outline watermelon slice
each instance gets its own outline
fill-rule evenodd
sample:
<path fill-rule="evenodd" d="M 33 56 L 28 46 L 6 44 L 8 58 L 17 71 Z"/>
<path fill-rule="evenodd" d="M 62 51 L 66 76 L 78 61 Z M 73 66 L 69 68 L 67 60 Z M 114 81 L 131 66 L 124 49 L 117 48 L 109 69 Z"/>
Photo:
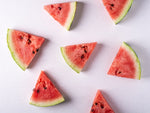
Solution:
<path fill-rule="evenodd" d="M 7 41 L 8 47 L 10 51 L 12 56 L 16 63 L 20 66 L 22 70 L 26 70 L 26 69 L 29 65 L 36 54 L 39 50 L 44 41 L 44 38 L 33 35 L 20 31 L 9 29 L 8 28 L 7 37 Z"/>
<path fill-rule="evenodd" d="M 106 8 L 108 12 L 115 24 L 119 23 L 125 16 L 129 10 L 132 4 L 133 0 L 103 0 L 103 3 Z"/>
<path fill-rule="evenodd" d="M 134 79 L 138 79 L 140 80 L 141 75 L 141 71 L 140 62 L 136 54 L 132 48 L 124 42 L 123 42 L 113 62 L 108 72 L 109 75 L 113 75 L 116 76 L 129 78 Z"/>
<path fill-rule="evenodd" d="M 98 42 L 93 42 L 91 43 L 86 43 L 74 45 L 64 46 L 66 47 L 61 47 L 61 52 L 66 62 L 72 69 L 78 73 L 80 73 L 80 72 L 83 68 L 89 58 L 95 47 L 97 43 Z"/>
<path fill-rule="evenodd" d="M 60 92 L 59 92 L 50 80 L 46 75 L 44 71 L 41 71 L 41 73 L 38 79 L 35 87 L 33 91 L 33 93 L 30 100 L 30 104 L 37 106 L 45 107 L 50 106 L 52 106 L 60 103 L 64 101 L 64 99 Z"/>
<path fill-rule="evenodd" d="M 101 90 L 98 90 L 95 97 L 92 107 L 90 113 L 114 113 L 114 112 L 105 99 L 100 91 Z"/>
<path fill-rule="evenodd" d="M 65 3 L 60 3 L 48 5 L 44 6 L 44 9 L 58 22 L 65 28 L 68 30 L 69 30 L 75 15 L 76 9 L 76 2 L 69 2 Z"/>

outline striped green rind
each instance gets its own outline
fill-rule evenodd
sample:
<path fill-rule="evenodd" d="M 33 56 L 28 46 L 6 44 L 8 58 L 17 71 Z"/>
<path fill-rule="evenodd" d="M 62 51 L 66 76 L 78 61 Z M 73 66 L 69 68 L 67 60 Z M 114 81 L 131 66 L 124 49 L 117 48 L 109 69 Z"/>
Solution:
<path fill-rule="evenodd" d="M 9 29 L 7 31 L 7 44 L 12 57 L 18 66 L 24 71 L 26 70 L 27 66 L 22 63 L 17 56 L 15 52 L 14 47 L 12 41 L 11 32 L 12 34 L 13 30 Z"/>
<path fill-rule="evenodd" d="M 118 18 L 113 20 L 115 24 L 117 24 L 125 17 L 132 5 L 133 1 L 134 0 L 128 0 L 128 1 L 124 8 L 122 12 Z"/>
<path fill-rule="evenodd" d="M 78 73 L 82 72 L 81 71 L 81 68 L 79 68 L 73 63 L 69 60 L 65 52 L 65 48 L 63 47 L 59 48 L 61 49 L 61 52 L 63 57 L 65 61 L 72 69 Z"/>
<path fill-rule="evenodd" d="M 44 101 L 42 102 L 33 101 L 32 98 L 29 103 L 29 104 L 41 107 L 45 107 L 52 106 L 56 105 L 65 101 L 66 100 L 62 97 L 58 98 L 54 100 L 45 101 L 44 103 Z"/>
<path fill-rule="evenodd" d="M 139 59 L 136 53 L 135 52 L 127 43 L 123 42 L 122 45 L 122 47 L 126 49 L 130 54 L 132 58 L 134 61 L 133 60 L 135 67 L 136 71 L 135 75 L 135 79 L 136 79 L 140 80 L 141 76 L 141 68 Z"/>
<path fill-rule="evenodd" d="M 71 2 L 70 5 L 70 11 L 68 17 L 64 26 L 67 30 L 69 30 L 74 18 L 76 10 L 76 6 L 77 2 L 75 1 L 76 2 Z"/>

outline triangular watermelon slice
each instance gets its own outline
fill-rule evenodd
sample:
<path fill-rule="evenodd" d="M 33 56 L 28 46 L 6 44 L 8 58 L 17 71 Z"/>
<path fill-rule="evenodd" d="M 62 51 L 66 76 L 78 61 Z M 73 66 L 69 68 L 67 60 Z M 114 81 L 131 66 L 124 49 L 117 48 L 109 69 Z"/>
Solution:
<path fill-rule="evenodd" d="M 8 29 L 7 36 L 7 41 L 8 47 L 10 51 L 12 56 L 16 63 L 20 66 L 22 70 L 26 70 L 26 69 L 29 65 L 36 54 L 39 50 L 45 39 L 41 37 L 37 36 L 31 34 L 16 30 Z"/>
<path fill-rule="evenodd" d="M 30 100 L 30 104 L 37 106 L 45 107 L 48 106 L 52 106 L 60 103 L 64 101 L 64 99 L 60 92 L 57 89 L 50 80 L 47 76 L 44 71 L 41 71 L 41 73 L 37 81 L 36 85 L 34 89 Z"/>
<path fill-rule="evenodd" d="M 134 79 L 138 79 L 140 80 L 141 75 L 141 71 L 140 62 L 136 54 L 132 48 L 124 42 L 123 42 L 113 62 L 108 72 L 109 75 L 112 75 L 122 77 L 130 78 Z"/>
<path fill-rule="evenodd" d="M 89 58 L 93 51 L 97 43 L 98 42 L 93 42 L 91 43 L 86 43 L 74 45 L 64 46 L 66 47 L 61 47 L 61 52 L 66 62 L 72 69 L 78 73 L 80 73 L 80 72 L 83 68 Z"/>
<path fill-rule="evenodd" d="M 114 113 L 114 112 L 105 99 L 100 91 L 101 90 L 98 90 L 95 97 L 92 107 L 90 113 Z"/>
<path fill-rule="evenodd" d="M 76 9 L 76 2 L 69 2 L 65 3 L 60 3 L 48 5 L 44 6 L 44 9 L 58 22 L 65 28 L 68 30 L 69 30 L 75 15 Z"/>
<path fill-rule="evenodd" d="M 103 3 L 106 8 L 108 12 L 115 24 L 119 23 L 125 16 L 129 10 L 132 4 L 133 0 L 103 0 Z"/>

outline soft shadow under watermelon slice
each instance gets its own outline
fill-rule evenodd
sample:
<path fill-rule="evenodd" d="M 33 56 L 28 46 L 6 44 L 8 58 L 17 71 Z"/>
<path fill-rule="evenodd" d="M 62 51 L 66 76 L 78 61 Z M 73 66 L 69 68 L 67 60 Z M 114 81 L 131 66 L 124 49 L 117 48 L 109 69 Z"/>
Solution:
<path fill-rule="evenodd" d="M 41 71 L 41 73 L 37 81 L 36 85 L 34 89 L 30 100 L 30 104 L 37 106 L 45 107 L 48 106 L 52 106 L 60 103 L 64 101 L 64 99 L 62 95 L 58 90 L 53 84 L 47 76 L 44 71 Z"/>
<path fill-rule="evenodd" d="M 90 113 L 114 113 L 114 112 L 105 99 L 100 91 L 101 90 L 98 90 L 95 97 L 92 107 Z"/>
<path fill-rule="evenodd" d="M 93 51 L 97 43 L 98 42 L 93 42 L 91 43 L 86 43 L 74 45 L 64 46 L 66 47 L 61 47 L 61 52 L 63 56 L 63 57 L 68 65 L 75 71 L 78 73 L 80 73 L 80 72 L 83 68 L 89 58 Z"/>
<path fill-rule="evenodd" d="M 31 34 L 16 30 L 10 29 L 8 29 L 7 34 L 7 41 L 8 47 L 10 51 L 12 56 L 15 61 L 19 66 L 22 70 L 26 70 L 26 69 L 29 65 L 37 53 L 39 52 L 40 48 L 42 45 L 45 39 L 42 37 L 36 36 Z"/>
<path fill-rule="evenodd" d="M 113 75 L 116 76 L 129 78 L 134 79 L 138 79 L 140 80 L 141 75 L 141 71 L 140 62 L 136 54 L 132 48 L 124 42 L 123 42 L 114 60 L 113 61 L 111 66 L 108 72 L 109 75 Z"/>

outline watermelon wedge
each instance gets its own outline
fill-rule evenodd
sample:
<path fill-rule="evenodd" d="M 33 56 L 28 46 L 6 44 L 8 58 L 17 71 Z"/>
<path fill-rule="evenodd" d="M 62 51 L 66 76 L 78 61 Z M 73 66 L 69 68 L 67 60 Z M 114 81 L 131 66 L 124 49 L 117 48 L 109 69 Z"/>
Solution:
<path fill-rule="evenodd" d="M 64 101 L 64 99 L 60 92 L 59 92 L 47 76 L 44 71 L 41 71 L 40 75 L 37 81 L 36 85 L 34 89 L 30 100 L 30 104 L 37 106 L 45 107 L 50 106 L 52 106 L 60 103 Z"/>
<path fill-rule="evenodd" d="M 129 78 L 134 79 L 138 79 L 140 80 L 141 75 L 141 71 L 140 62 L 136 54 L 132 48 L 127 44 L 124 42 L 123 42 L 113 62 L 112 63 L 112 64 L 108 72 L 109 75 L 113 75 L 116 76 Z"/>
<path fill-rule="evenodd" d="M 92 107 L 90 113 L 115 113 L 109 105 L 105 99 L 100 91 L 101 90 L 98 90 L 95 97 Z"/>
<path fill-rule="evenodd" d="M 133 2 L 133 0 L 103 0 L 103 3 L 107 10 L 110 16 L 114 22 L 116 24 L 120 22 L 125 16 L 129 10 Z"/>
<path fill-rule="evenodd" d="M 66 47 L 61 47 L 61 52 L 66 62 L 72 69 L 78 73 L 80 73 L 80 72 L 83 68 L 89 58 L 93 51 L 97 43 L 98 42 L 93 42 L 91 43 L 86 43 L 74 45 L 64 46 Z"/>
<path fill-rule="evenodd" d="M 38 52 L 45 39 L 41 37 L 37 36 L 31 34 L 16 30 L 8 29 L 7 34 L 7 41 L 8 47 L 10 51 L 12 56 L 15 61 L 20 67 L 21 69 L 25 71 L 26 69 L 29 65 L 34 57 Z"/>
<path fill-rule="evenodd" d="M 65 3 L 60 3 L 48 5 L 45 5 L 44 8 L 55 20 L 65 28 L 68 30 L 69 30 L 75 15 L 76 9 L 76 2 L 69 2 Z"/>

